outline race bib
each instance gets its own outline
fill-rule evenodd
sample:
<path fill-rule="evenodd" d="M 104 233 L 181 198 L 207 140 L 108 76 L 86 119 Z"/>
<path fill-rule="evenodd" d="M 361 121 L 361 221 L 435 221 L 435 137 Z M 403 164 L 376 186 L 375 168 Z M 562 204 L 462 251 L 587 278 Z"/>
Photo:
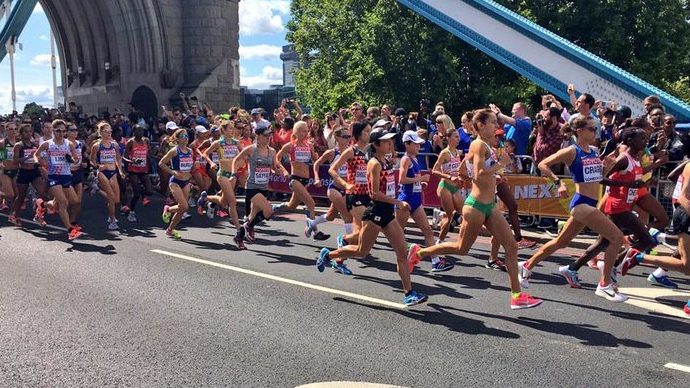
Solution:
<path fill-rule="evenodd" d="M 256 184 L 261 185 L 267 184 L 269 183 L 270 171 L 271 173 L 270 167 L 256 167 L 255 172 L 255 179 L 254 179 Z"/>
<path fill-rule="evenodd" d="M 593 158 L 583 158 L 582 161 L 583 183 L 595 182 L 600 182 L 603 178 L 603 164 L 597 156 Z"/>
<path fill-rule="evenodd" d="M 394 173 L 388 173 L 386 177 L 386 196 L 390 198 L 394 198 L 396 195 L 395 178 L 393 174 Z"/>
<path fill-rule="evenodd" d="M 628 193 L 626 201 L 629 204 L 631 204 L 635 202 L 637 198 L 638 188 L 629 188 L 628 191 Z"/>
<path fill-rule="evenodd" d="M 235 145 L 224 145 L 223 148 L 224 158 L 229 159 L 227 158 L 232 159 L 236 157 L 239 152 L 238 147 Z"/>
<path fill-rule="evenodd" d="M 309 147 L 295 147 L 295 161 L 303 163 L 309 163 L 311 160 L 311 151 Z"/>
<path fill-rule="evenodd" d="M 179 167 L 181 172 L 187 172 L 191 171 L 194 162 L 192 157 L 191 156 L 188 156 L 184 157 L 180 157 L 179 162 Z"/>
<path fill-rule="evenodd" d="M 421 193 L 422 191 L 422 187 L 421 182 L 415 182 L 413 185 L 413 193 Z M 418 174 L 417 176 L 419 176 Z"/>
<path fill-rule="evenodd" d="M 367 176 L 366 167 L 361 167 L 356 170 L 355 179 L 355 184 L 360 185 L 366 185 L 367 183 Z"/>
<path fill-rule="evenodd" d="M 6 152 L 7 157 L 6 159 L 10 161 L 12 161 L 14 158 L 14 151 L 13 147 L 7 147 L 7 154 Z"/>
<path fill-rule="evenodd" d="M 115 149 L 112 149 L 108 150 L 102 150 L 100 154 L 100 163 L 103 164 L 114 164 L 116 158 Z"/>
<path fill-rule="evenodd" d="M 341 178 L 345 178 L 347 174 L 347 165 L 342 165 L 338 171 L 339 175 Z"/>

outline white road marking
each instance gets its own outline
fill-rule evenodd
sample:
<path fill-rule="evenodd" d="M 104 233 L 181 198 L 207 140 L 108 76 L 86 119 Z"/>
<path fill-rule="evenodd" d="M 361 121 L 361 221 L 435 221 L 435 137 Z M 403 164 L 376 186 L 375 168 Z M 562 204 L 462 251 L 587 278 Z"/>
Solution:
<path fill-rule="evenodd" d="M 668 363 L 664 365 L 664 367 L 688 373 L 690 373 L 690 366 L 681 365 L 681 364 L 672 363 Z"/>
<path fill-rule="evenodd" d="M 662 297 L 671 297 L 678 296 L 690 298 L 690 292 L 683 290 L 674 290 L 661 287 L 646 287 L 642 288 L 620 288 L 620 292 L 630 297 L 625 303 L 629 304 L 657 313 L 686 319 L 690 318 L 683 310 L 683 306 L 679 303 L 678 307 L 669 306 L 659 302 L 655 299 Z"/>
<path fill-rule="evenodd" d="M 240 273 L 246 274 L 306 288 L 336 295 L 352 299 L 359 300 L 384 306 L 399 309 L 405 309 L 408 307 L 403 304 L 344 291 L 321 286 L 268 274 L 211 261 L 157 249 L 151 250 L 152 252 L 197 263 L 225 269 Z"/>

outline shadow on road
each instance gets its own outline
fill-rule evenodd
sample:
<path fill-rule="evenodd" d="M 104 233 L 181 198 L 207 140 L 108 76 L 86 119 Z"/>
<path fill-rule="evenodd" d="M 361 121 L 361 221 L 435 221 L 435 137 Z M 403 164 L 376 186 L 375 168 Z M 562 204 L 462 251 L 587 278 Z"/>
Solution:
<path fill-rule="evenodd" d="M 515 333 L 494 328 L 487 327 L 483 321 L 469 318 L 451 313 L 449 308 L 432 303 L 420 306 L 425 310 L 400 310 L 377 305 L 372 305 L 338 297 L 334 297 L 335 301 L 347 303 L 364 307 L 379 311 L 388 311 L 413 319 L 429 324 L 441 326 L 445 327 L 454 332 L 462 333 L 470 335 L 484 335 L 509 339 L 517 339 L 521 336 Z"/>

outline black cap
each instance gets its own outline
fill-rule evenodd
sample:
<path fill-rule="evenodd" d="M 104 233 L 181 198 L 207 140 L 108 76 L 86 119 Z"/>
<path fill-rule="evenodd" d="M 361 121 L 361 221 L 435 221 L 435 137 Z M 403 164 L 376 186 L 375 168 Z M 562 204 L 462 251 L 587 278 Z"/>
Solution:
<path fill-rule="evenodd" d="M 407 113 L 404 108 L 397 108 L 394 113 L 396 117 L 397 116 L 403 116 L 407 115 Z"/>
<path fill-rule="evenodd" d="M 632 112 L 630 107 L 623 105 L 616 109 L 616 117 L 621 123 L 632 116 Z"/>

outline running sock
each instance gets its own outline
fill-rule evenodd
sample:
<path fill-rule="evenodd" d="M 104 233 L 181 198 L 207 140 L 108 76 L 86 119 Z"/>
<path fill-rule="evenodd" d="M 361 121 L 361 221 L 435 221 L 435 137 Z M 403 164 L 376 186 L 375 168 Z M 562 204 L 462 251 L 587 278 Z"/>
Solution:
<path fill-rule="evenodd" d="M 265 215 L 264 217 L 263 211 L 260 211 L 252 220 L 251 219 L 247 225 L 249 228 L 253 228 L 254 227 L 258 224 L 264 220 L 265 220 Z"/>
<path fill-rule="evenodd" d="M 276 205 L 272 205 L 272 209 L 274 212 L 279 211 L 289 206 L 287 202 L 282 202 Z"/>
<path fill-rule="evenodd" d="M 521 294 L 521 292 L 511 292 L 512 299 L 513 298 L 518 298 Z"/>
<path fill-rule="evenodd" d="M 459 213 L 455 212 L 454 212 L 452 216 L 451 223 L 450 223 L 452 227 L 457 227 L 460 223 L 460 219 L 461 215 Z"/>
<path fill-rule="evenodd" d="M 312 220 L 311 219 L 311 224 L 313 228 L 316 228 L 317 225 L 327 222 L 327 219 L 325 215 L 321 215 L 319 216 L 318 216 Z"/>
<path fill-rule="evenodd" d="M 660 267 L 658 267 L 652 274 L 656 277 L 658 278 L 663 276 L 667 276 L 667 271 Z"/>
<path fill-rule="evenodd" d="M 638 264 L 643 262 L 645 255 L 645 253 L 641 252 L 634 256 L 634 258 L 637 262 Z"/>
<path fill-rule="evenodd" d="M 353 224 L 351 223 L 345 223 L 343 226 L 345 236 L 346 235 L 348 235 L 352 233 L 353 231 Z"/>

